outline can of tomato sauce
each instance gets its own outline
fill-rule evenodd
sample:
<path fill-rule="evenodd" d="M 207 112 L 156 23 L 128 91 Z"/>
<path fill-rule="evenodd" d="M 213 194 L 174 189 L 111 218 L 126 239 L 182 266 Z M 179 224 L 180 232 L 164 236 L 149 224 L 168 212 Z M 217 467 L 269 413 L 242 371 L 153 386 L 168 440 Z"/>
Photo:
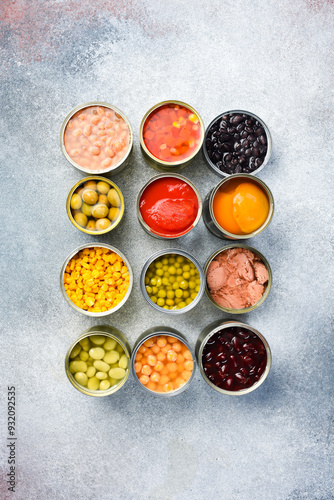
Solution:
<path fill-rule="evenodd" d="M 162 172 L 178 171 L 185 167 L 192 162 L 201 149 L 203 143 L 205 131 L 203 122 L 200 116 L 193 107 L 183 102 L 174 100 L 168 100 L 159 103 L 150 108 L 145 114 L 141 122 L 139 133 L 141 149 L 144 158 L 147 163 L 154 168 Z"/>
<path fill-rule="evenodd" d="M 151 178 L 143 187 L 140 191 L 137 198 L 137 213 L 138 219 L 141 225 L 148 234 L 159 239 L 176 239 L 190 232 L 197 224 L 201 216 L 202 210 L 202 200 L 199 192 L 193 183 L 186 178 L 178 174 L 170 174 L 164 173 Z"/>

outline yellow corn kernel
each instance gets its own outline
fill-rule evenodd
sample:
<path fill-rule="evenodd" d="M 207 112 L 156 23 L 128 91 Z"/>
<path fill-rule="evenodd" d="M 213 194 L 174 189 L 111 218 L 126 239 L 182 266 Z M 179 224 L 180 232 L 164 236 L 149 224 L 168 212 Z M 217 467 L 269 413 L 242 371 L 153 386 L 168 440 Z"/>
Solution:
<path fill-rule="evenodd" d="M 196 124 L 197 124 L 199 120 L 198 121 L 198 117 L 194 114 L 190 114 L 192 115 L 189 115 L 188 119 L 192 122 Z"/>
<path fill-rule="evenodd" d="M 99 271 L 95 269 L 96 270 L 93 270 L 91 274 L 93 278 L 98 278 L 100 276 L 100 272 Z"/>
<path fill-rule="evenodd" d="M 86 269 L 90 270 L 90 265 L 88 263 L 84 262 L 82 262 L 82 266 Z"/>
<path fill-rule="evenodd" d="M 91 297 L 86 297 L 85 301 L 86 305 L 90 307 L 94 305 L 95 300 Z"/>
<path fill-rule="evenodd" d="M 179 122 L 177 121 L 175 121 L 172 123 L 173 127 L 178 128 L 182 127 L 181 126 Z"/>
<path fill-rule="evenodd" d="M 113 277 L 114 280 L 119 280 L 117 279 L 121 278 L 121 273 L 119 272 L 114 272 L 112 277 Z"/>
<path fill-rule="evenodd" d="M 121 270 L 121 266 L 122 267 L 120 262 L 118 260 L 116 263 L 115 261 L 114 268 L 116 272 L 119 272 Z"/>

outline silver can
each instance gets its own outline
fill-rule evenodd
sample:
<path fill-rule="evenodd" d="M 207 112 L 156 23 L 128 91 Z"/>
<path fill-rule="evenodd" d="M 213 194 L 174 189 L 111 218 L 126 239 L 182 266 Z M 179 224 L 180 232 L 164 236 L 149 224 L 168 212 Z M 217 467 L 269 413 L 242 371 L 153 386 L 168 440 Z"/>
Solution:
<path fill-rule="evenodd" d="M 205 277 L 202 269 L 198 261 L 189 253 L 179 249 L 171 248 L 173 249 L 168 249 L 159 251 L 152 255 L 146 262 L 142 270 L 140 278 L 140 287 L 143 295 L 146 300 L 152 307 L 158 311 L 171 315 L 175 315 L 182 314 L 189 311 L 198 304 L 200 300 L 204 293 L 205 287 Z M 170 309 L 165 309 L 152 301 L 149 296 L 146 290 L 145 286 L 145 279 L 148 268 L 153 261 L 160 257 L 166 256 L 172 254 L 178 256 L 186 257 L 188 259 L 195 265 L 199 273 L 200 277 L 200 287 L 196 297 L 192 301 L 191 303 L 181 309 L 172 310 Z"/>
<path fill-rule="evenodd" d="M 88 316 L 95 317 L 103 317 L 111 314 L 119 310 L 125 303 L 129 297 L 132 289 L 133 283 L 133 273 L 130 264 L 128 260 L 123 253 L 116 248 L 110 245 L 103 243 L 88 243 L 80 246 L 74 250 L 69 254 L 65 260 L 61 269 L 60 276 L 60 285 L 62 293 L 65 299 L 70 306 L 77 311 Z M 100 248 L 100 247 L 109 249 L 119 255 L 122 259 L 128 269 L 129 275 L 129 283 L 127 291 L 124 297 L 120 303 L 113 308 L 106 311 L 98 312 L 94 312 L 88 311 L 77 306 L 69 297 L 66 292 L 64 282 L 64 277 L 67 265 L 72 258 L 79 252 L 87 248 Z"/>
<path fill-rule="evenodd" d="M 200 194 L 198 190 L 193 183 L 186 178 L 178 174 L 170 173 L 164 173 L 153 177 L 146 183 L 140 191 L 137 198 L 137 216 L 140 223 L 146 232 L 157 239 L 168 240 L 179 238 L 184 235 L 189 233 L 197 224 L 200 219 L 202 212 L 202 200 Z M 193 223 L 186 232 L 184 232 L 179 236 L 175 235 L 171 236 L 164 236 L 155 232 L 147 225 L 142 216 L 140 209 L 140 201 L 143 194 L 147 187 L 151 184 L 157 180 L 161 178 L 167 178 L 170 177 L 178 179 L 188 184 L 193 190 L 196 195 L 198 203 L 198 212 L 196 218 Z"/>
<path fill-rule="evenodd" d="M 156 326 L 148 329 L 143 333 L 139 336 L 135 343 L 132 354 L 131 361 L 131 368 L 134 378 L 143 391 L 154 395 L 160 397 L 167 398 L 178 395 L 188 388 L 190 384 L 193 379 L 195 370 L 195 359 L 192 353 L 193 367 L 192 372 L 190 378 L 186 382 L 186 383 L 177 389 L 167 392 L 158 392 L 150 389 L 141 383 L 136 373 L 135 368 L 135 361 L 136 355 L 138 351 L 142 344 L 152 337 L 161 336 L 171 336 L 175 338 L 184 344 L 188 349 L 191 353 L 190 347 L 186 339 L 183 334 L 174 329 L 170 327 L 162 326 Z"/>
<path fill-rule="evenodd" d="M 226 308 L 218 304 L 212 297 L 208 289 L 207 280 L 205 290 L 206 294 L 211 302 L 222 311 L 232 314 L 238 314 L 247 313 L 255 309 L 261 305 L 265 301 L 269 294 L 272 284 L 272 273 L 271 268 L 267 260 L 259 251 L 252 247 L 242 244 L 231 244 L 223 247 L 213 253 L 208 259 L 205 265 L 204 270 L 205 278 L 206 278 L 209 265 L 213 261 L 216 256 L 225 251 L 229 249 L 238 248 L 242 248 L 250 251 L 257 255 L 265 266 L 268 272 L 268 281 L 267 286 L 261 298 L 257 303 L 252 306 L 241 309 L 236 309 Z"/>
<path fill-rule="evenodd" d="M 238 114 L 245 114 L 250 116 L 258 121 L 265 131 L 267 143 L 267 151 L 263 161 L 262 165 L 252 172 L 252 175 L 257 175 L 267 164 L 270 158 L 272 150 L 272 140 L 270 131 L 265 122 L 256 115 L 248 111 L 240 110 L 232 110 L 220 114 L 210 123 L 206 130 L 204 140 L 203 147 L 203 151 L 204 157 L 209 167 L 220 177 L 227 177 L 231 175 L 227 173 L 220 170 L 211 160 L 208 154 L 206 143 L 211 128 L 217 121 L 221 120 L 223 116 L 227 115 Z"/>
<path fill-rule="evenodd" d="M 68 351 L 65 358 L 65 369 L 68 379 L 75 388 L 82 393 L 90 396 L 99 397 L 108 396 L 118 391 L 125 383 L 130 373 L 131 351 L 130 346 L 126 337 L 122 332 L 113 326 L 103 325 L 87 328 L 71 346 Z M 127 366 L 125 370 L 125 376 L 121 379 L 119 383 L 105 390 L 92 390 L 79 384 L 71 372 L 69 367 L 70 363 L 70 356 L 74 347 L 81 341 L 86 338 L 93 336 L 103 336 L 115 340 L 120 345 L 123 350 L 127 360 Z"/>
<path fill-rule="evenodd" d="M 66 117 L 61 127 L 60 134 L 60 144 L 62 152 L 68 161 L 77 169 L 84 173 L 94 175 L 113 175 L 122 171 L 128 163 L 133 147 L 133 133 L 132 128 L 127 118 L 121 110 L 114 106 L 105 102 L 99 101 L 94 101 L 85 103 L 74 108 Z M 129 142 L 127 151 L 117 164 L 111 166 L 100 170 L 93 170 L 83 167 L 78 164 L 71 158 L 66 149 L 64 140 L 65 130 L 70 119 L 79 111 L 92 106 L 99 106 L 111 109 L 122 118 L 128 127 L 129 133 Z"/>
<path fill-rule="evenodd" d="M 254 328 L 241 322 L 235 321 L 223 321 L 219 320 L 213 322 L 203 329 L 196 342 L 195 351 L 197 362 L 202 376 L 207 384 L 216 391 L 220 393 L 234 396 L 238 396 L 250 393 L 259 387 L 264 382 L 268 375 L 270 370 L 272 360 L 271 351 L 268 343 L 261 333 Z M 244 328 L 251 331 L 253 333 L 261 340 L 265 347 L 267 358 L 265 369 L 258 381 L 257 381 L 251 386 L 245 389 L 237 391 L 230 391 L 217 387 L 206 375 L 203 366 L 203 350 L 210 338 L 216 333 L 223 329 L 231 328 L 232 327 L 237 327 Z"/>
<path fill-rule="evenodd" d="M 191 106 L 181 101 L 173 100 L 166 100 L 155 105 L 146 112 L 141 122 L 139 132 L 141 151 L 146 162 L 155 169 L 162 172 L 176 172 L 184 168 L 191 163 L 200 151 L 203 143 L 205 130 L 203 122 L 197 111 Z M 198 122 L 201 129 L 201 137 L 197 147 L 190 156 L 184 159 L 173 162 L 164 161 L 156 157 L 150 152 L 146 146 L 143 135 L 143 131 L 144 125 L 147 119 L 152 112 L 161 107 L 170 104 L 174 104 L 189 109 L 198 118 Z"/>
<path fill-rule="evenodd" d="M 273 216 L 274 210 L 274 198 L 268 186 L 261 180 L 249 174 L 235 174 L 220 181 L 207 195 L 203 203 L 203 219 L 209 231 L 219 238 L 233 240 L 244 240 L 255 236 L 264 230 L 269 224 Z M 214 215 L 213 208 L 213 200 L 218 190 L 226 183 L 236 179 L 242 179 L 253 182 L 261 187 L 267 195 L 269 202 L 269 210 L 268 215 L 264 223 L 258 229 L 251 233 L 238 235 L 228 232 L 219 225 Z"/>

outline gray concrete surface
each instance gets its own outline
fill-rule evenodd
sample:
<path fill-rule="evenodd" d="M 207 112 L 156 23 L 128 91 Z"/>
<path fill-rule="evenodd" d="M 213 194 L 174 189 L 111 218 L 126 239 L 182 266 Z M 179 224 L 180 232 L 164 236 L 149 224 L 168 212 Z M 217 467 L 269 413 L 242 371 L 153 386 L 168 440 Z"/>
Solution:
<path fill-rule="evenodd" d="M 329 0 L 259 1 L 226 0 L 170 2 L 144 0 L 97 2 L 6 0 L 1 7 L 1 212 L 2 232 L 0 253 L 1 287 L 0 347 L 1 395 L 0 413 L 1 499 L 38 500 L 208 500 L 329 500 L 333 498 L 333 334 L 331 328 L 333 255 L 332 250 L 333 107 L 332 92 L 333 5 Z M 59 286 L 59 271 L 66 256 L 80 244 L 93 241 L 109 242 L 125 253 L 132 264 L 136 282 L 127 305 L 106 320 L 126 333 L 131 345 L 146 328 L 165 323 L 183 332 L 193 348 L 200 331 L 214 319 L 228 319 L 204 297 L 193 311 L 172 319 L 148 306 L 140 292 L 139 277 L 144 262 L 154 251 L 171 246 L 146 235 L 136 219 L 135 203 L 138 190 L 155 172 L 141 158 L 138 136 L 140 120 L 149 107 L 168 98 L 184 100 L 198 109 L 206 125 L 221 111 L 238 108 L 256 112 L 268 125 L 274 138 L 271 161 L 259 176 L 273 191 L 277 207 L 270 227 L 249 243 L 265 255 L 272 266 L 274 282 L 267 302 L 241 319 L 262 331 L 271 346 L 274 364 L 267 380 L 257 391 L 240 398 L 219 395 L 208 387 L 197 372 L 191 387 L 180 396 L 162 401 L 138 391 L 132 377 L 114 397 L 97 399 L 84 396 L 71 387 L 64 373 L 64 358 L 69 345 L 89 326 L 102 323 L 74 312 L 63 299 Z M 134 152 L 129 167 L 114 179 L 125 195 L 126 213 L 123 224 L 107 237 L 87 237 L 70 224 L 65 211 L 66 194 L 82 175 L 66 161 L 59 147 L 59 131 L 64 117 L 75 105 L 96 99 L 113 103 L 127 115 L 135 131 Z M 174 246 L 191 251 L 203 265 L 210 254 L 225 243 L 209 233 L 201 220 L 197 228 Z M 8 492 L 7 386 L 16 387 L 16 492 Z M 203 198 L 219 180 L 199 158 L 182 172 L 197 185 Z"/>

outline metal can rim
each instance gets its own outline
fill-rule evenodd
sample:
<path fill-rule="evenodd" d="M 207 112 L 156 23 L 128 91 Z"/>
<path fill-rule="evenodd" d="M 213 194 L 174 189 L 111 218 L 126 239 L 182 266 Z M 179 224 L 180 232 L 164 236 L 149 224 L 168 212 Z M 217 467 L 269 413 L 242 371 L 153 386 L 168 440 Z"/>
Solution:
<path fill-rule="evenodd" d="M 176 100 L 165 100 L 151 107 L 145 114 L 141 122 L 139 130 L 140 145 L 149 158 L 158 164 L 166 168 L 170 168 L 172 169 L 176 167 L 184 164 L 191 161 L 198 153 L 201 149 L 203 144 L 205 132 L 204 124 L 202 119 L 198 112 L 194 108 L 188 104 L 184 102 Z M 151 113 L 156 109 L 167 104 L 173 104 L 180 105 L 187 108 L 193 112 L 198 117 L 201 128 L 202 133 L 201 138 L 197 147 L 190 156 L 182 160 L 174 162 L 167 162 L 156 157 L 148 150 L 145 144 L 143 137 L 143 128 L 146 120 Z"/>
<path fill-rule="evenodd" d="M 202 212 L 202 199 L 200 194 L 197 188 L 190 180 L 183 176 L 177 173 L 169 173 L 165 173 L 157 174 L 146 182 L 139 192 L 137 198 L 136 207 L 138 220 L 145 230 L 151 235 L 160 239 L 169 240 L 180 238 L 184 236 L 190 232 L 198 223 L 200 219 Z M 180 235 L 166 236 L 155 232 L 147 225 L 142 216 L 139 205 L 141 197 L 147 187 L 158 179 L 165 177 L 173 177 L 181 180 L 188 184 L 192 188 L 196 195 L 198 202 L 198 210 L 197 215 L 193 223 L 187 231 L 187 232 Z"/>
<path fill-rule="evenodd" d="M 71 189 L 69 193 L 67 198 L 66 205 L 67 214 L 70 220 L 75 227 L 84 233 L 89 234 L 95 236 L 104 234 L 116 228 L 121 221 L 123 217 L 125 208 L 124 198 L 122 193 L 120 189 L 114 182 L 109 179 L 105 177 L 92 175 L 81 180 L 76 183 Z M 100 231 L 91 231 L 84 228 L 79 225 L 74 219 L 71 212 L 70 205 L 71 198 L 74 192 L 80 185 L 90 180 L 97 180 L 109 183 L 117 192 L 120 197 L 121 201 L 120 215 L 114 224 L 109 226 L 108 228 Z"/>
<path fill-rule="evenodd" d="M 149 257 L 145 263 L 142 269 L 140 277 L 140 287 L 143 295 L 146 301 L 156 310 L 167 314 L 176 315 L 182 314 L 187 312 L 197 305 L 204 293 L 205 287 L 205 278 L 203 270 L 201 266 L 195 257 L 189 253 L 183 250 L 174 248 L 170 248 L 158 251 Z M 161 256 L 168 254 L 175 254 L 180 255 L 187 258 L 193 262 L 198 270 L 200 275 L 201 282 L 199 291 L 196 297 L 190 304 L 185 307 L 181 309 L 175 310 L 168 310 L 164 309 L 153 302 L 149 297 L 146 291 L 145 286 L 145 276 L 148 268 L 151 263 L 156 259 Z"/>
<path fill-rule="evenodd" d="M 131 349 L 126 337 L 120 330 L 115 327 L 107 325 L 97 325 L 97 326 L 86 329 L 69 348 L 65 357 L 65 371 L 68 378 L 72 385 L 80 392 L 86 395 L 96 397 L 104 397 L 116 393 L 124 385 L 128 378 L 131 370 Z M 104 335 L 117 341 L 122 347 L 127 358 L 128 364 L 125 376 L 118 384 L 104 391 L 94 391 L 79 385 L 69 371 L 70 354 L 75 346 L 83 339 L 93 335 Z M 106 330 L 112 330 L 113 332 Z"/>
<path fill-rule="evenodd" d="M 155 396 L 160 397 L 166 398 L 178 395 L 187 389 L 192 381 L 194 377 L 196 364 L 196 357 L 192 351 L 188 342 L 186 338 L 182 333 L 178 331 L 173 328 L 164 326 L 158 326 L 156 327 L 152 327 L 143 332 L 136 340 L 132 351 L 131 360 L 131 370 L 134 378 L 144 392 L 149 393 Z M 140 346 L 147 340 L 152 337 L 160 335 L 170 335 L 174 337 L 183 342 L 192 354 L 193 362 L 193 369 L 190 377 L 183 386 L 170 392 L 165 393 L 161 393 L 153 391 L 149 389 L 140 382 L 136 373 L 134 369 L 135 357 Z"/>
<path fill-rule="evenodd" d="M 273 195 L 270 189 L 265 182 L 258 178 L 250 174 L 242 173 L 244 174 L 235 174 L 232 176 L 226 177 L 219 182 L 208 194 L 209 198 L 209 211 L 211 219 L 215 225 L 218 230 L 229 239 L 240 240 L 247 239 L 255 236 L 263 231 L 269 224 L 273 216 L 274 210 L 274 200 Z M 270 206 L 269 210 L 268 215 L 264 223 L 256 230 L 251 233 L 239 235 L 234 234 L 229 232 L 221 227 L 218 223 L 214 215 L 212 206 L 213 204 L 213 200 L 219 188 L 225 183 L 238 178 L 245 178 L 250 180 L 261 185 L 268 197 Z"/>
<path fill-rule="evenodd" d="M 103 317 L 112 314 L 120 309 L 125 303 L 128 299 L 130 295 L 132 289 L 133 283 L 133 272 L 130 264 L 128 260 L 124 254 L 117 248 L 105 243 L 95 242 L 97 243 L 90 243 L 81 245 L 71 252 L 66 258 L 62 266 L 60 274 L 60 287 L 63 295 L 68 304 L 74 309 L 79 312 L 85 315 L 92 317 Z M 92 248 L 95 247 L 100 247 L 107 248 L 112 251 L 118 254 L 123 260 L 127 267 L 129 271 L 129 285 L 126 293 L 124 297 L 120 303 L 115 307 L 103 312 L 91 312 L 80 308 L 74 304 L 68 296 L 65 290 L 64 283 L 64 277 L 65 269 L 70 259 L 75 255 L 82 250 L 86 248 Z"/>
<path fill-rule="evenodd" d="M 204 273 L 206 282 L 205 291 L 207 296 L 212 303 L 218 308 L 224 312 L 231 314 L 240 314 L 247 313 L 255 309 L 261 305 L 267 298 L 271 289 L 272 283 L 272 272 L 271 267 L 267 259 L 263 255 L 263 254 L 256 249 L 250 246 L 243 244 L 232 243 L 223 247 L 222 247 L 213 253 L 208 259 L 204 267 Z M 259 256 L 261 260 L 265 265 L 268 272 L 268 282 L 267 287 L 264 293 L 261 298 L 257 303 L 252 306 L 242 309 L 235 309 L 225 308 L 216 303 L 211 296 L 208 289 L 206 277 L 208 268 L 211 262 L 218 254 L 232 248 L 243 248 L 251 251 Z"/>
<path fill-rule="evenodd" d="M 210 129 L 213 124 L 227 114 L 232 114 L 237 113 L 246 114 L 254 118 L 260 122 L 264 129 L 267 137 L 267 152 L 262 165 L 252 172 L 252 175 L 257 175 L 268 163 L 270 159 L 272 151 L 272 137 L 269 128 L 263 120 L 253 113 L 248 111 L 242 110 L 229 110 L 231 111 L 224 112 L 218 115 L 211 121 L 206 130 L 203 143 L 203 153 L 206 161 L 208 165 L 218 176 L 223 177 L 230 177 L 236 174 L 229 174 L 218 169 L 214 163 L 210 159 L 208 155 L 205 142 L 207 138 Z"/>
<path fill-rule="evenodd" d="M 102 101 L 91 101 L 77 106 L 70 111 L 67 115 L 62 124 L 60 131 L 60 143 L 61 149 L 66 159 L 76 168 L 82 172 L 91 175 L 97 174 L 98 175 L 106 175 L 118 170 L 128 158 L 132 150 L 133 146 L 133 131 L 130 123 L 128 119 L 125 115 L 120 109 L 113 105 Z M 127 125 L 129 129 L 129 141 L 128 148 L 124 156 L 120 159 L 118 163 L 100 171 L 95 171 L 81 166 L 76 163 L 69 155 L 66 150 L 64 142 L 64 135 L 67 124 L 70 119 L 74 114 L 82 109 L 89 107 L 90 106 L 97 106 L 106 107 L 113 110 L 121 116 Z"/>
<path fill-rule="evenodd" d="M 256 389 L 264 382 L 268 375 L 271 367 L 272 359 L 271 349 L 265 337 L 255 328 L 243 322 L 235 320 L 222 321 L 218 320 L 211 323 L 203 329 L 197 340 L 195 349 L 196 357 L 199 369 L 204 380 L 208 385 L 219 393 L 234 396 L 241 396 L 250 393 Z M 239 327 L 248 329 L 257 335 L 263 343 L 265 347 L 267 356 L 267 362 L 265 370 L 262 375 L 261 378 L 250 387 L 239 391 L 229 391 L 218 387 L 208 379 L 204 371 L 202 363 L 202 358 L 203 350 L 208 340 L 221 329 L 225 329 L 231 327 Z M 206 330 L 209 332 L 205 334 Z"/>

